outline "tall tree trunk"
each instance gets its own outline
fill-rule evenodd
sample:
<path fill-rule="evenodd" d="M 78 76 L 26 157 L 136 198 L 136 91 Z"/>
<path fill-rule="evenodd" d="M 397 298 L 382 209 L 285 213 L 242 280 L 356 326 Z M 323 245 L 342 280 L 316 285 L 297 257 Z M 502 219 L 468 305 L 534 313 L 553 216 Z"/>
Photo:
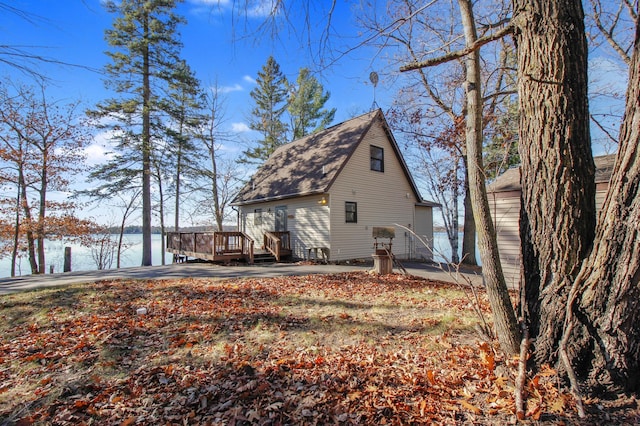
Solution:
<path fill-rule="evenodd" d="M 612 393 L 621 391 L 638 392 L 640 388 L 640 279 L 640 167 L 640 26 L 636 31 L 627 95 L 625 116 L 621 127 L 619 150 L 607 194 L 599 220 L 593 250 L 584 265 L 573 289 L 578 298 L 572 312 L 579 325 L 574 327 L 575 333 L 570 337 L 568 351 L 574 361 L 573 365 L 579 377 L 584 380 L 592 392 L 607 391 Z"/>
<path fill-rule="evenodd" d="M 38 212 L 37 235 L 37 244 L 38 262 L 39 274 L 46 274 L 45 253 L 45 226 L 46 204 L 46 200 L 48 177 L 47 170 L 49 166 L 48 161 L 48 155 L 47 142 L 43 141 L 44 148 L 42 152 L 43 160 L 40 181 L 39 195 L 40 195 Z"/>
<path fill-rule="evenodd" d="M 217 158 L 215 148 L 212 143 L 211 157 L 212 163 L 212 191 L 216 224 L 219 232 L 223 232 L 223 213 L 221 207 L 220 199 L 220 195 L 218 189 L 218 170 Z"/>
<path fill-rule="evenodd" d="M 178 147 L 178 151 L 176 159 L 177 166 L 176 164 L 175 193 L 175 200 L 174 225 L 174 232 L 180 232 L 180 199 L 182 167 L 182 150 L 181 143 Z M 182 135 L 182 124 L 181 122 L 180 132 Z"/>
<path fill-rule="evenodd" d="M 477 265 L 476 252 L 476 230 L 475 221 L 473 215 L 473 210 L 469 188 L 468 169 L 466 157 L 465 158 L 465 184 L 464 189 L 465 193 L 464 202 L 464 216 L 463 231 L 462 254 L 463 255 L 462 262 L 464 264 L 473 266 Z"/>
<path fill-rule="evenodd" d="M 16 277 L 16 266 L 19 248 L 20 240 L 20 219 L 21 197 L 21 182 L 19 179 L 18 186 L 17 195 L 15 208 L 16 208 L 15 222 L 15 226 L 13 238 L 13 243 L 11 259 L 11 277 Z M 18 166 L 22 169 L 22 163 Z"/>
<path fill-rule="evenodd" d="M 142 123 L 142 229 L 143 234 L 142 247 L 142 266 L 152 266 L 151 238 L 151 151 L 152 147 L 151 140 L 151 131 L 150 120 L 151 110 L 150 65 L 149 45 L 144 48 L 143 59 L 143 100 Z M 149 17 L 146 16 L 144 22 L 144 33 L 143 40 L 149 40 Z"/>
<path fill-rule="evenodd" d="M 159 216 L 161 233 L 160 249 L 161 255 L 161 265 L 165 265 L 166 263 L 165 257 L 166 253 L 165 238 L 166 232 L 165 232 L 164 209 L 164 197 L 162 181 L 161 176 L 161 166 L 157 164 L 156 169 L 158 184 L 159 207 L 158 205 L 159 212 Z"/>
<path fill-rule="evenodd" d="M 117 249 L 117 253 L 116 266 L 119 269 L 121 266 L 121 260 L 123 248 L 124 231 L 125 227 L 126 219 L 126 215 L 123 215 L 123 216 L 119 230 Z"/>
<path fill-rule="evenodd" d="M 459 209 L 459 183 L 458 178 L 459 158 L 456 156 L 454 165 L 453 178 L 454 178 L 451 201 L 452 205 L 451 226 L 447 230 L 449 240 L 451 248 L 451 264 L 458 264 L 460 260 L 459 255 L 459 221 L 458 217 Z"/>
<path fill-rule="evenodd" d="M 21 189 L 21 206 L 24 213 L 26 228 L 26 234 L 28 255 L 32 274 L 38 274 L 38 265 L 36 257 L 35 244 L 35 240 L 32 228 L 33 226 L 33 222 L 31 212 L 27 196 L 26 185 L 23 168 L 19 168 L 19 186 Z"/>
<path fill-rule="evenodd" d="M 587 45 L 584 29 L 584 15 L 580 0 L 514 0 L 514 19 L 518 60 L 520 119 L 519 151 L 521 159 L 522 206 L 520 220 L 520 230 L 524 279 L 525 316 L 530 335 L 535 341 L 533 361 L 538 365 L 545 363 L 555 364 L 564 321 L 568 292 L 593 241 L 595 224 L 595 200 L 594 165 L 591 152 L 587 90 Z"/>
<path fill-rule="evenodd" d="M 485 182 L 482 153 L 482 105 L 480 71 L 480 53 L 478 48 L 468 55 L 466 59 L 466 81 L 467 101 L 466 144 L 468 159 L 468 168 L 470 195 L 472 200 L 475 222 L 477 226 L 479 246 L 483 267 L 483 274 L 493 314 L 494 324 L 502 349 L 506 352 L 512 354 L 519 353 L 520 335 L 517 322 L 504 277 L 499 257 L 495 230 L 490 214 Z M 468 47 L 478 39 L 470 0 L 458 0 L 465 34 L 465 40 Z"/>

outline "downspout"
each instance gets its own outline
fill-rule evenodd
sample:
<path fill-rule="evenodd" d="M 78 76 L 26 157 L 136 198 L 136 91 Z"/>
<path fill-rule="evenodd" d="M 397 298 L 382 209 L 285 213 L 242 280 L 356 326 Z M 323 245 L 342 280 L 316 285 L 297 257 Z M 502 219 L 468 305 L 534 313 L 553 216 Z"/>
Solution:
<path fill-rule="evenodd" d="M 245 231 L 244 226 L 242 230 L 240 225 L 241 223 L 240 218 L 241 218 L 239 209 L 235 209 L 237 208 L 235 206 L 231 206 L 232 210 L 236 211 L 237 215 L 237 224 L 236 226 L 238 231 L 244 233 Z"/>

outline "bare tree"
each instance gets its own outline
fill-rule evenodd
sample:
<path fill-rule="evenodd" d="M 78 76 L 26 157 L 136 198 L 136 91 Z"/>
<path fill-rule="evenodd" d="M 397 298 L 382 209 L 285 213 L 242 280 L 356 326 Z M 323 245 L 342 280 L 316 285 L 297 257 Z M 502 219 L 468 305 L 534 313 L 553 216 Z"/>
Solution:
<path fill-rule="evenodd" d="M 464 125 L 467 113 L 464 88 L 466 68 L 461 56 L 446 59 L 457 51 L 464 49 L 461 18 L 455 3 L 442 1 L 424 4 L 413 0 L 389 1 L 387 21 L 376 14 L 361 19 L 361 24 L 368 32 L 380 34 L 380 52 L 391 51 L 387 56 L 392 65 L 420 62 L 427 57 L 442 58 L 437 67 L 417 68 L 413 73 L 403 76 L 403 84 L 390 113 L 391 121 L 395 129 L 402 133 L 416 150 L 425 149 L 431 151 L 429 156 L 437 161 L 457 158 L 458 162 L 449 162 L 459 174 L 460 193 L 449 192 L 453 195 L 464 194 L 464 229 L 462 247 L 463 263 L 476 264 L 475 253 L 476 233 L 468 191 L 467 160 L 464 132 Z M 505 42 L 487 47 L 481 69 L 483 112 L 483 126 L 490 129 L 502 113 L 501 105 L 504 99 L 515 94 L 515 79 L 507 76 L 515 72 L 505 64 L 513 47 L 511 43 Z M 502 25 L 508 10 L 505 4 L 493 9 L 484 7 L 482 21 L 494 23 L 480 27 L 481 35 L 490 34 L 494 27 Z M 446 221 L 457 228 L 447 230 L 453 252 L 457 255 L 458 239 L 457 221 Z M 458 203 L 452 200 L 446 204 L 456 211 L 442 213 L 447 216 L 458 215 Z M 423 170 L 433 166 L 431 162 L 418 169 Z M 432 198 L 441 198 L 441 194 L 431 193 Z M 448 183 L 453 184 L 454 179 L 450 172 Z"/>
<path fill-rule="evenodd" d="M 223 156 L 222 145 L 225 141 L 231 140 L 231 136 L 222 129 L 225 121 L 225 104 L 217 85 L 213 86 L 205 95 L 206 110 L 203 114 L 198 135 L 207 151 L 203 165 L 199 171 L 197 190 L 204 195 L 205 202 L 198 203 L 198 210 L 212 213 L 219 231 L 223 231 L 223 225 L 227 215 L 227 208 L 233 197 L 232 191 L 242 179 L 238 174 L 239 167 L 237 162 L 227 159 Z"/>
<path fill-rule="evenodd" d="M 483 266 L 483 275 L 493 313 L 494 323 L 501 346 L 505 352 L 513 354 L 519 353 L 520 341 L 520 332 L 503 274 L 498 251 L 496 233 L 491 216 L 486 189 L 486 181 L 484 173 L 482 154 L 483 139 L 481 79 L 480 74 L 480 52 L 478 48 L 466 56 L 466 81 L 467 103 L 466 135 L 467 163 L 469 179 L 469 189 L 474 216 L 478 232 L 479 245 Z M 463 24 L 466 43 L 467 48 L 473 45 L 478 41 L 471 0 L 458 0 Z"/>
<path fill-rule="evenodd" d="M 47 98 L 44 83 L 37 88 L 25 86 L 15 86 L 9 80 L 0 87 L 0 97 L 3 107 L 0 111 L 0 142 L 2 146 L 2 161 L 5 166 L 0 174 L 3 181 L 12 185 L 16 190 L 16 199 L 14 244 L 18 245 L 18 234 L 20 230 L 25 232 L 32 273 L 45 273 L 45 238 L 63 237 L 60 227 L 61 221 L 68 220 L 80 223 L 73 215 L 75 204 L 69 201 L 54 201 L 50 199 L 51 191 L 68 191 L 71 177 L 84 170 L 84 147 L 90 139 L 87 129 L 77 122 L 77 103 L 61 105 Z M 72 231 L 72 223 L 63 225 L 67 230 Z M 79 226 L 72 232 L 80 232 Z M 18 213 L 22 209 L 22 218 Z"/>

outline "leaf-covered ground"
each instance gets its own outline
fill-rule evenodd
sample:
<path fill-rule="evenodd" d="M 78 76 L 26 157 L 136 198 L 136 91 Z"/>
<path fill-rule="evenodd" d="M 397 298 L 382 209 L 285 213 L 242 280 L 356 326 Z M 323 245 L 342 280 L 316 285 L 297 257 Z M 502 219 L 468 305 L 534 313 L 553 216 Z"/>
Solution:
<path fill-rule="evenodd" d="M 473 328 L 479 322 L 465 293 L 455 285 L 395 275 L 380 277 L 362 273 L 236 280 L 109 281 L 0 297 L 0 425 L 7 424 L 182 424 L 502 424 L 515 423 L 513 385 L 517 359 L 504 359 L 494 348 L 495 342 L 480 341 Z M 529 379 L 526 389 L 528 423 L 578 424 L 572 399 L 560 386 L 554 370 L 548 369 Z M 635 409 L 624 407 L 611 415 L 602 411 L 600 401 L 590 401 L 591 421 L 605 419 L 632 424 L 639 420 Z M 480 294 L 483 312 L 489 318 L 486 295 Z"/>

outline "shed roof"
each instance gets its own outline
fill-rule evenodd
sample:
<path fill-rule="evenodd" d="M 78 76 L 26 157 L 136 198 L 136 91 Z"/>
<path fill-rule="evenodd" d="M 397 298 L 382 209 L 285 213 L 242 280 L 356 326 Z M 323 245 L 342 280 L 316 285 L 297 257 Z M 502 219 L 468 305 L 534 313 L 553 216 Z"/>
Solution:
<path fill-rule="evenodd" d="M 520 167 L 514 167 L 507 170 L 492 183 L 487 188 L 488 192 L 493 193 L 513 191 L 521 191 L 520 174 Z M 595 183 L 605 183 L 609 182 L 612 172 L 616 156 L 616 154 L 607 155 L 593 157 L 596 168 L 595 177 Z"/>
<path fill-rule="evenodd" d="M 240 191 L 233 201 L 231 205 L 243 205 L 302 196 L 327 193 L 341 171 L 370 128 L 376 121 L 380 121 L 387 134 L 418 200 L 427 204 L 431 202 L 422 200 L 418 190 L 411 176 L 380 109 L 378 109 L 281 146 L 277 148 Z"/>

